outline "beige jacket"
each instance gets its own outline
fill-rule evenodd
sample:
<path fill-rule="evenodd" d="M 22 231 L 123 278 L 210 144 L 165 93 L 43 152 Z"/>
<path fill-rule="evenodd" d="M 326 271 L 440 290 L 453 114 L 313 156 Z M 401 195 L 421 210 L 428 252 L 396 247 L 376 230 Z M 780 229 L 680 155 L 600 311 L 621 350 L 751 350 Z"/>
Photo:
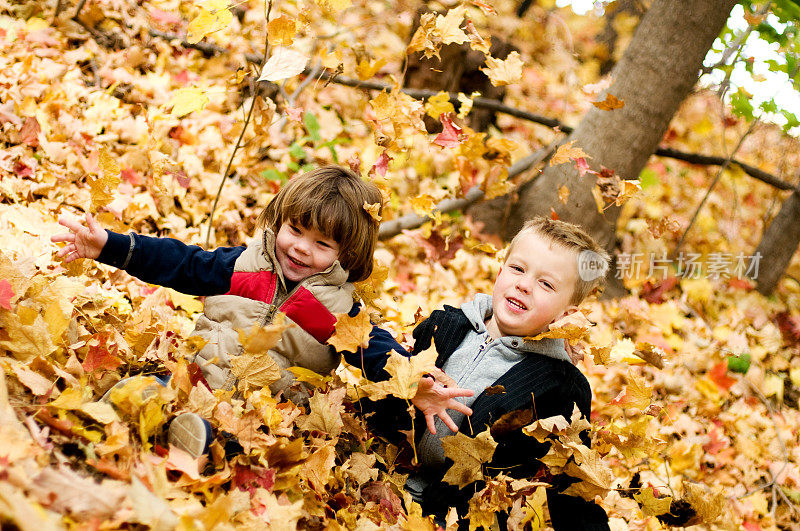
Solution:
<path fill-rule="evenodd" d="M 285 368 L 293 366 L 300 366 L 322 374 L 330 373 L 339 364 L 339 355 L 325 341 L 332 335 L 335 322 L 334 314 L 349 312 L 353 305 L 353 285 L 347 281 L 348 274 L 337 261 L 327 270 L 304 279 L 288 294 L 283 275 L 275 255 L 275 236 L 269 229 L 249 241 L 244 252 L 236 259 L 230 290 L 227 294 L 210 296 L 205 299 L 204 313 L 197 322 L 194 334 L 205 338 L 208 342 L 195 358 L 211 388 L 233 389 L 236 381 L 231 369 L 230 360 L 243 352 L 238 330 L 249 332 L 255 324 L 263 326 L 271 323 L 277 311 L 285 313 L 290 327 L 285 330 L 277 346 L 268 352 L 283 371 L 283 378 L 269 387 L 275 393 L 285 389 L 293 383 L 295 377 Z"/>

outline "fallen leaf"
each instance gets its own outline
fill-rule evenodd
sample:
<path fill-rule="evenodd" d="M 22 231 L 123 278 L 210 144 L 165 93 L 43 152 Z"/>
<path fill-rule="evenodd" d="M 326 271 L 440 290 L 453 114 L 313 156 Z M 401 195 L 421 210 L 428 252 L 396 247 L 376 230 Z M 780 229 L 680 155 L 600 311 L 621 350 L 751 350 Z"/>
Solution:
<path fill-rule="evenodd" d="M 368 346 L 372 325 L 368 313 L 362 309 L 356 316 L 352 317 L 345 313 L 340 314 L 336 314 L 337 321 L 336 321 L 334 334 L 326 342 L 331 345 L 338 351 L 357 352 L 360 348 L 364 348 Z"/>
<path fill-rule="evenodd" d="M 443 481 L 462 488 L 471 483 L 483 478 L 482 464 L 488 462 L 494 453 L 497 444 L 491 436 L 489 428 L 474 437 L 469 437 L 460 432 L 452 436 L 446 436 L 441 439 L 446 456 L 455 462 L 444 476 Z"/>
<path fill-rule="evenodd" d="M 234 16 L 229 9 L 230 5 L 229 0 L 206 0 L 201 7 L 201 13 L 191 21 L 187 29 L 187 41 L 191 44 L 196 44 L 206 36 L 210 34 L 221 30 L 229 26 Z"/>

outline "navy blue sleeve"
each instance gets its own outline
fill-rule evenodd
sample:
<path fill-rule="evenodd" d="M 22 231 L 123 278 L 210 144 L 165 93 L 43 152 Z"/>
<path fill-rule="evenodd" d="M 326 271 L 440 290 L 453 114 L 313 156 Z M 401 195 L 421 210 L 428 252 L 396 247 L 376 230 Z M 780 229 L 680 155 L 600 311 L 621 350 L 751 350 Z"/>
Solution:
<path fill-rule="evenodd" d="M 235 262 L 238 257 L 247 248 L 243 246 L 218 248 L 214 251 L 206 251 L 197 246 L 190 246 L 172 238 L 157 238 L 135 234 L 121 235 L 107 230 L 108 240 L 97 260 L 103 263 L 123 269 L 130 274 L 146 282 L 171 288 L 182 293 L 199 296 L 224 294 L 229 291 Z"/>
<path fill-rule="evenodd" d="M 392 336 L 389 332 L 373 324 L 368 347 L 355 352 L 342 351 L 342 355 L 348 363 L 361 369 L 367 379 L 371 381 L 380 381 L 388 379 L 390 375 L 383 369 L 392 350 L 404 356 L 411 356 Z M 359 304 L 355 304 L 349 313 L 351 317 L 355 316 L 361 309 Z"/>

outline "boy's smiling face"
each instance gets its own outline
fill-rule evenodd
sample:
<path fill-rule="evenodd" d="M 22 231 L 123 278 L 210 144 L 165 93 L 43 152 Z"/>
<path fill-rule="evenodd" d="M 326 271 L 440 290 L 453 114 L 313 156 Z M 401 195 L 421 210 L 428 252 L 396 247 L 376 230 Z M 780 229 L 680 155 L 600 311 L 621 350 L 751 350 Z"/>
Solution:
<path fill-rule="evenodd" d="M 489 334 L 495 338 L 503 336 L 533 336 L 547 330 L 549 324 L 577 310 L 576 306 L 570 304 L 578 277 L 576 253 L 535 233 L 528 233 L 521 236 L 513 246 L 496 280 L 493 291 L 493 315 L 486 323 Z"/>
<path fill-rule="evenodd" d="M 339 246 L 336 241 L 315 229 L 307 228 L 287 220 L 281 226 L 276 236 L 275 249 L 277 259 L 285 278 L 294 282 L 300 281 L 312 275 L 326 270 L 339 258 Z"/>

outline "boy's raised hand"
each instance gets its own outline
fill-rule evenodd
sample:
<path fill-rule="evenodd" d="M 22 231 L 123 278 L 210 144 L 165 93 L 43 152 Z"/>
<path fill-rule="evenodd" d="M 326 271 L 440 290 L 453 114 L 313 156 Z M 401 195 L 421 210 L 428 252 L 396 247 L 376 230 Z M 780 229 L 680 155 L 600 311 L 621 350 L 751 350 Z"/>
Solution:
<path fill-rule="evenodd" d="M 439 416 L 448 428 L 454 432 L 458 432 L 458 427 L 446 411 L 449 408 L 471 416 L 472 410 L 464 404 L 454 399 L 458 397 L 469 397 L 474 394 L 473 390 L 457 387 L 454 380 L 438 369 L 430 376 L 423 377 L 418 384 L 417 393 L 411 401 L 424 415 L 429 430 L 432 434 L 436 435 L 435 417 Z"/>
<path fill-rule="evenodd" d="M 108 239 L 108 234 L 88 212 L 86 218 L 86 226 L 77 221 L 61 216 L 58 221 L 62 225 L 70 229 L 69 233 L 58 234 L 51 237 L 52 242 L 69 242 L 55 254 L 59 257 L 64 258 L 64 262 L 68 263 L 80 258 L 89 258 L 94 259 L 98 258 Z"/>

